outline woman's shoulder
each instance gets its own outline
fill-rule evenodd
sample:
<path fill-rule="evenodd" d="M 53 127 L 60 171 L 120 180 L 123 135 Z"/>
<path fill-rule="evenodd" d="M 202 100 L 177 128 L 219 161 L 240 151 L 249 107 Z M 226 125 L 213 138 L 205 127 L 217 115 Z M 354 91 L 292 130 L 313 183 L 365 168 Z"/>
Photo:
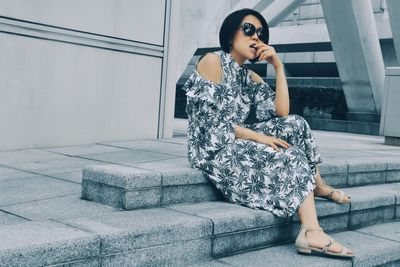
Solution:
<path fill-rule="evenodd" d="M 260 74 L 258 74 L 252 70 L 249 70 L 250 79 L 255 83 L 258 84 L 263 84 L 266 82 L 258 75 Z"/>
<path fill-rule="evenodd" d="M 204 54 L 200 57 L 195 65 L 195 72 L 196 72 L 202 76 L 205 80 L 209 80 L 217 84 L 221 83 L 222 82 L 223 72 L 222 59 L 219 53 L 218 52 L 220 51 L 216 51 L 212 52 L 208 52 Z"/>

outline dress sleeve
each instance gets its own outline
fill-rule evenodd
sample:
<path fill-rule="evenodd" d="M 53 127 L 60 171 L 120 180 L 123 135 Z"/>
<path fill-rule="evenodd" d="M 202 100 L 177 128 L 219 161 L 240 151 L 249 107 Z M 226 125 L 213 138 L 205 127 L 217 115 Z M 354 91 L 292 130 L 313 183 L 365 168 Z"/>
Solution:
<path fill-rule="evenodd" d="M 277 116 L 275 102 L 275 93 L 270 87 L 268 83 L 257 83 L 253 81 L 252 82 L 254 85 L 254 104 L 256 107 L 256 118 L 260 121 L 265 121 Z"/>
<path fill-rule="evenodd" d="M 203 78 L 195 69 L 182 88 L 186 92 L 187 100 L 186 111 L 189 121 L 188 135 L 196 139 L 196 145 L 206 153 L 205 157 L 212 157 L 221 149 L 234 142 L 235 136 L 235 131 L 234 126 L 236 122 L 235 108 L 236 104 L 234 100 L 234 96 L 228 85 L 224 84 L 218 84 Z"/>

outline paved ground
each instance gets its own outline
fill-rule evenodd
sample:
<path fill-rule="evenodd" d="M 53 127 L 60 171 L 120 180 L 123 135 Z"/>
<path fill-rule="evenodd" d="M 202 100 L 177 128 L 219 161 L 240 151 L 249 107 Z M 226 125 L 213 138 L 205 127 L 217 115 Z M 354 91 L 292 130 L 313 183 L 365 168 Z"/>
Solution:
<path fill-rule="evenodd" d="M 174 138 L 162 140 L 135 140 L 115 142 L 107 142 L 77 146 L 61 147 L 0 152 L 0 224 L 16 224 L 30 220 L 35 221 L 50 219 L 66 219 L 99 214 L 115 209 L 104 205 L 80 199 L 80 191 L 81 171 L 84 166 L 90 165 L 114 163 L 131 166 L 142 166 L 151 162 L 169 160 L 173 163 L 177 161 L 187 161 L 186 152 L 185 120 L 176 120 Z M 314 131 L 324 162 L 333 162 L 354 161 L 372 164 L 378 160 L 400 162 L 400 147 L 383 145 L 383 137 L 332 132 Z"/>

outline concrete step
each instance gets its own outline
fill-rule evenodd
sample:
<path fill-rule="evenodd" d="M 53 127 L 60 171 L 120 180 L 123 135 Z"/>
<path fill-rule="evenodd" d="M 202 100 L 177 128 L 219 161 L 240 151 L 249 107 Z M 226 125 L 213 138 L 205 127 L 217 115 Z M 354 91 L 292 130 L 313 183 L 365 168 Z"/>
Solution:
<path fill-rule="evenodd" d="M 264 210 L 257 210 L 224 201 L 209 201 L 198 203 L 175 204 L 162 207 L 126 211 L 116 210 L 94 215 L 89 215 L 80 218 L 24 223 L 3 226 L 0 231 L 0 266 L 42 266 L 58 264 L 82 266 L 190 266 L 198 262 L 226 256 L 268 246 L 274 246 L 293 241 L 298 231 L 299 225 L 298 217 L 279 218 Z M 340 205 L 323 200 L 317 200 L 317 207 L 321 225 L 327 232 L 336 232 L 354 230 L 364 227 L 400 219 L 400 183 L 392 183 L 349 188 L 345 190 L 352 196 L 352 204 Z M 375 244 L 372 240 L 352 240 L 349 233 L 349 241 L 357 249 L 359 245 L 366 245 L 376 261 L 372 261 L 377 266 L 384 260 L 376 260 L 383 244 L 392 246 L 388 250 L 400 257 L 399 244 L 395 247 L 391 242 Z M 399 259 L 385 255 L 384 259 L 389 263 Z M 373 247 L 378 252 L 373 252 Z"/>
<path fill-rule="evenodd" d="M 298 266 L 322 266 L 353 267 L 360 266 L 364 267 L 375 266 L 400 266 L 400 222 L 391 222 L 363 228 L 353 231 L 347 231 L 334 234 L 331 236 L 343 244 L 354 249 L 356 253 L 356 257 L 352 259 L 344 259 L 329 257 L 306 255 L 297 253 L 293 243 L 289 244 L 260 249 L 239 254 L 200 262 L 190 266 L 195 267 L 206 267 L 243 266 L 250 267 L 254 266 L 261 267 L 268 266 L 283 267 L 295 265 Z"/>
<path fill-rule="evenodd" d="M 77 264 L 84 264 L 97 262 L 96 256 L 100 253 L 100 238 L 93 234 L 79 229 L 70 227 L 60 223 L 52 221 L 44 221 L 42 222 L 30 222 L 12 225 L 5 225 L 0 228 L 0 266 L 45 266 L 70 262 L 76 262 Z"/>
<path fill-rule="evenodd" d="M 128 210 L 141 208 L 158 207 L 172 204 L 185 203 L 195 203 L 205 201 L 224 200 L 223 196 L 203 174 L 200 170 L 191 168 L 186 158 L 173 159 L 154 162 L 138 163 L 133 166 L 123 166 L 114 164 L 108 165 L 94 165 L 83 168 L 81 198 Z M 348 161 L 334 161 L 321 164 L 321 173 L 328 184 L 339 188 L 359 186 L 373 184 L 380 184 L 396 182 L 400 181 L 400 160 L 374 157 Z"/>

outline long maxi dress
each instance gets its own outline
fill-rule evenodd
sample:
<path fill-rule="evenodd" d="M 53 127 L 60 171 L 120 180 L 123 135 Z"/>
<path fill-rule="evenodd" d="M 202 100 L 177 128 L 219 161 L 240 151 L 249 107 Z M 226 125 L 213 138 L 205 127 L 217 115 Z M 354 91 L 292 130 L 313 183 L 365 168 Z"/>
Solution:
<path fill-rule="evenodd" d="M 188 118 L 187 139 L 188 158 L 190 165 L 194 168 L 200 169 L 208 180 L 221 192 L 227 201 L 255 209 L 267 210 L 280 217 L 287 217 L 292 216 L 304 199 L 315 187 L 316 164 L 321 163 L 319 151 L 308 124 L 300 115 L 277 116 L 275 105 L 275 93 L 267 83 L 258 83 L 252 80 L 246 66 L 238 64 L 230 53 L 219 50 L 212 53 L 219 55 L 223 71 L 222 83 L 215 83 L 202 77 L 197 70 L 197 63 L 193 72 L 182 88 L 186 92 L 187 100 L 186 111 Z M 292 145 L 289 149 L 281 148 L 279 152 L 267 145 L 250 140 L 236 139 L 234 125 L 239 125 L 267 135 L 283 139 Z M 257 121 L 253 123 L 244 123 L 249 114 L 251 104 L 255 111 Z"/>

